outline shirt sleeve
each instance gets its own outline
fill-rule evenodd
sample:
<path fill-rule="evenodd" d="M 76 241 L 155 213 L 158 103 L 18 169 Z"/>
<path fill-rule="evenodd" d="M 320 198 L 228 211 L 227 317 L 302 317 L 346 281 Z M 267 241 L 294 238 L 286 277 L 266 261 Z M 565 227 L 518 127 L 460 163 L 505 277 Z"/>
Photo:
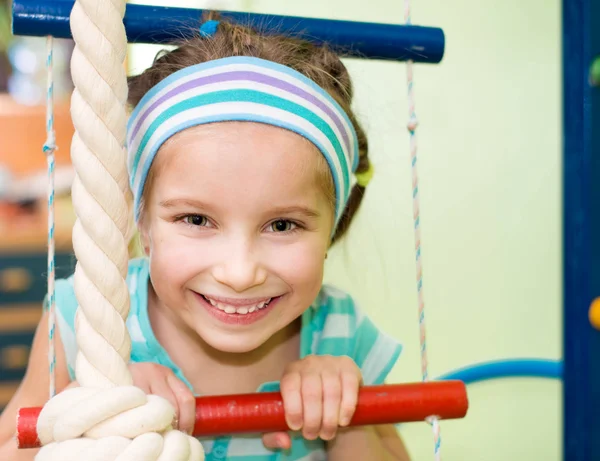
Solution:
<path fill-rule="evenodd" d="M 348 355 L 360 367 L 365 385 L 382 385 L 399 358 L 403 346 L 394 338 L 377 327 L 369 317 L 363 313 L 351 296 L 331 287 L 326 287 L 321 295 L 318 315 L 314 317 L 312 336 L 313 336 L 313 354 Z"/>
<path fill-rule="evenodd" d="M 357 321 L 353 353 L 353 358 L 362 371 L 363 380 L 365 385 L 376 385 L 383 384 L 387 377 L 399 358 L 402 348 L 401 344 L 391 336 L 382 331 L 365 315 L 357 315 Z"/>
<path fill-rule="evenodd" d="M 78 306 L 77 300 L 75 296 L 73 284 L 73 276 L 65 279 L 57 279 L 55 283 L 55 311 L 56 323 L 66 357 L 67 366 L 71 380 L 75 380 L 75 364 L 77 352 L 77 343 L 75 333 L 75 318 Z M 43 302 L 45 306 L 47 302 L 47 295 Z"/>

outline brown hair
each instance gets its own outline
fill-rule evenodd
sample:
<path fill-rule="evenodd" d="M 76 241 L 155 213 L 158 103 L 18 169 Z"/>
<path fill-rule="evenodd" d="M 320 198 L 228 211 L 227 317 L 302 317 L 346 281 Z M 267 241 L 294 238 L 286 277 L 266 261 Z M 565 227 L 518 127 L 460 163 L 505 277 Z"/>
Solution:
<path fill-rule="evenodd" d="M 207 38 L 200 35 L 185 41 L 172 51 L 162 51 L 156 57 L 152 66 L 139 75 L 129 78 L 129 103 L 135 107 L 146 93 L 159 82 L 178 70 L 212 60 L 235 56 L 250 56 L 272 61 L 292 68 L 311 79 L 330 94 L 346 112 L 353 125 L 358 137 L 359 155 L 358 173 L 367 171 L 369 167 L 368 144 L 366 136 L 351 109 L 353 97 L 353 88 L 349 73 L 337 54 L 325 45 L 316 45 L 306 40 L 278 34 L 265 34 L 246 26 L 224 20 L 220 20 L 215 34 Z M 334 234 L 332 244 L 340 239 L 346 232 L 361 203 L 366 188 L 355 184 L 351 190 L 349 199 Z M 333 180 L 328 170 L 328 189 L 333 193 Z M 217 13 L 210 13 L 204 20 L 219 19 Z M 147 181 L 151 181 L 151 172 Z"/>

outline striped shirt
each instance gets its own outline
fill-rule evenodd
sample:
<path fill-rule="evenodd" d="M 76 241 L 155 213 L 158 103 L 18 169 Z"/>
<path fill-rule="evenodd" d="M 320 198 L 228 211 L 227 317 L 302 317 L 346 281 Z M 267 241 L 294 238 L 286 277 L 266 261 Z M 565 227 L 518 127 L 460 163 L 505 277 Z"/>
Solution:
<path fill-rule="evenodd" d="M 312 354 L 321 355 L 350 356 L 360 368 L 365 385 L 382 384 L 402 351 L 399 343 L 381 331 L 362 313 L 349 295 L 330 286 L 324 285 L 314 303 L 302 314 L 301 347 L 301 358 Z M 147 305 L 149 266 L 146 258 L 130 260 L 127 279 L 131 298 L 131 307 L 127 322 L 132 342 L 131 362 L 156 362 L 171 369 L 179 379 L 192 388 L 189 382 L 155 337 L 148 315 Z M 311 441 L 305 440 L 299 435 L 293 434 L 291 450 L 272 450 L 264 447 L 260 436 L 237 435 L 200 440 L 205 450 L 207 461 L 225 460 L 240 461 L 319 461 L 327 459 L 325 442 L 319 440 Z M 65 351 L 70 378 L 75 379 L 75 364 L 77 349 L 74 326 L 77 304 L 73 287 L 73 277 L 56 281 L 56 318 Z M 258 392 L 279 391 L 279 382 L 266 382 L 259 387 Z"/>

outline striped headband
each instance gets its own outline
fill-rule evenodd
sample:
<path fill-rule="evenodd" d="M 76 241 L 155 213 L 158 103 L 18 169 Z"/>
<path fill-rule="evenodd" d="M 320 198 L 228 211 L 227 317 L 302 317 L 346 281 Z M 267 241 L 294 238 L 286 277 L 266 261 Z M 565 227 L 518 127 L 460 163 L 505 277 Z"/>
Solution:
<path fill-rule="evenodd" d="M 332 173 L 336 194 L 336 223 L 338 222 L 349 197 L 351 175 L 358 165 L 358 143 L 355 130 L 346 113 L 330 95 L 313 81 L 291 68 L 266 60 L 250 57 L 229 57 L 192 66 L 176 72 L 160 82 L 145 95 L 132 113 L 127 127 L 128 167 L 133 195 L 136 221 L 139 217 L 140 201 L 149 169 L 161 145 L 169 138 L 181 130 L 203 124 L 226 121 L 246 121 L 263 123 L 287 129 L 301 135 L 313 143 L 325 157 Z"/>

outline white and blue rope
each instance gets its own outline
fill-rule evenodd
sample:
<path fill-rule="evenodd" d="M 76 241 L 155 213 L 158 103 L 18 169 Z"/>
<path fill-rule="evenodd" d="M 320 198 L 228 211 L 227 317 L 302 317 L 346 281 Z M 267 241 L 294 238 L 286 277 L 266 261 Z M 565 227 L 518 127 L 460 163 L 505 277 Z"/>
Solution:
<path fill-rule="evenodd" d="M 54 91 L 53 70 L 53 36 L 47 36 L 47 57 L 46 61 L 47 75 L 46 123 L 47 137 L 43 149 L 47 159 L 48 177 L 48 232 L 47 289 L 46 303 L 45 308 L 48 314 L 48 338 L 49 386 L 50 399 L 56 394 L 55 375 L 56 360 L 55 347 L 55 245 L 55 221 L 54 204 L 55 198 L 54 181 L 56 144 L 54 126 L 54 112 L 53 95 Z"/>
<path fill-rule="evenodd" d="M 412 176 L 412 185 L 415 248 L 416 254 L 417 289 L 418 295 L 418 309 L 420 336 L 421 371 L 423 383 L 429 381 L 426 334 L 425 309 L 423 290 L 422 258 L 421 243 L 420 212 L 419 187 L 417 163 L 417 144 L 416 131 L 418 124 L 415 107 L 415 98 L 413 74 L 413 60 L 407 60 L 407 73 L 408 109 L 409 120 L 407 126 L 410 137 L 410 149 Z M 436 461 L 441 461 L 441 440 L 439 418 L 433 414 L 428 420 L 432 426 L 434 437 L 434 455 Z M 412 24 L 410 0 L 405 0 L 405 22 L 407 26 Z"/>

